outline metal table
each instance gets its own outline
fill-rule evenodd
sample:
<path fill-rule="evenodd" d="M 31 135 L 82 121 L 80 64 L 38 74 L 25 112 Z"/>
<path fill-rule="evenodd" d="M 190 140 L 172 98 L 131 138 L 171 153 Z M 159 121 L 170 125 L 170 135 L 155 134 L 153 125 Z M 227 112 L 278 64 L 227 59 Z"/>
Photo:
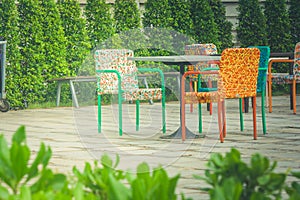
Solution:
<path fill-rule="evenodd" d="M 216 61 L 220 60 L 221 56 L 219 55 L 180 55 L 178 56 L 157 56 L 137 57 L 131 57 L 127 58 L 130 60 L 137 61 L 144 61 L 161 62 L 167 65 L 179 65 L 180 69 L 180 83 L 182 80 L 181 78 L 185 71 L 185 66 L 190 65 L 194 65 L 200 62 L 212 61 Z M 163 136 L 160 138 L 166 139 L 177 138 L 181 138 L 182 133 L 181 130 L 182 122 L 180 117 L 180 126 L 175 132 L 170 135 Z M 186 138 L 198 138 L 203 136 L 199 134 L 195 134 L 186 127 Z M 180 116 L 182 115 L 181 105 L 183 102 L 180 101 Z M 182 95 L 180 91 L 180 100 Z"/>

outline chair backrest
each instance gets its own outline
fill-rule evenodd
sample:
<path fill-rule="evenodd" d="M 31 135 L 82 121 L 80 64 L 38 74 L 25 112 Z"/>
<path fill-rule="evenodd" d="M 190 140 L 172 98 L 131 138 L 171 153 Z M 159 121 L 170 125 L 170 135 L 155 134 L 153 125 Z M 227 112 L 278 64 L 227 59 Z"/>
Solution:
<path fill-rule="evenodd" d="M 299 42 L 295 45 L 294 58 L 293 73 L 294 75 L 299 76 L 300 76 L 300 42 Z"/>
<path fill-rule="evenodd" d="M 101 50 L 96 50 L 94 54 L 95 64 L 96 70 L 114 70 L 120 73 L 121 79 L 121 87 L 123 91 L 129 91 L 138 89 L 137 68 L 135 62 L 127 59 L 129 57 L 133 57 L 134 55 L 133 50 L 123 49 L 105 49 Z M 116 73 L 96 73 L 96 75 L 100 80 L 100 92 L 107 93 L 118 90 L 118 77 Z"/>
<path fill-rule="evenodd" d="M 211 43 L 206 43 L 208 44 L 196 44 L 186 45 L 185 48 L 185 54 L 188 55 L 210 55 L 217 54 L 217 48 L 215 44 Z M 205 68 L 212 67 L 217 67 L 214 65 L 210 65 L 206 63 L 208 62 L 200 62 L 195 65 L 189 65 L 187 68 L 188 71 L 200 71 Z M 208 75 L 201 75 L 203 81 L 207 81 L 209 79 L 215 79 L 216 76 Z M 197 81 L 198 78 L 197 77 L 199 76 L 191 75 L 190 78 L 195 81 Z"/>
<path fill-rule="evenodd" d="M 206 55 L 217 54 L 217 50 L 216 45 L 212 43 L 207 43 L 209 44 L 196 44 L 186 45 L 185 48 L 185 54 L 188 55 Z"/>
<path fill-rule="evenodd" d="M 251 97 L 256 96 L 257 82 L 258 71 L 260 56 L 260 52 L 258 48 L 228 48 L 223 51 L 221 55 L 220 66 L 219 64 L 220 72 L 220 81 L 218 81 L 218 87 L 220 95 L 225 98 L 238 98 Z"/>
<path fill-rule="evenodd" d="M 259 69 L 258 73 L 257 86 L 257 92 L 261 93 L 263 91 L 266 89 L 266 82 L 267 78 L 268 64 L 270 56 L 270 47 L 268 46 L 251 46 L 251 48 L 258 48 L 260 51 Z"/>

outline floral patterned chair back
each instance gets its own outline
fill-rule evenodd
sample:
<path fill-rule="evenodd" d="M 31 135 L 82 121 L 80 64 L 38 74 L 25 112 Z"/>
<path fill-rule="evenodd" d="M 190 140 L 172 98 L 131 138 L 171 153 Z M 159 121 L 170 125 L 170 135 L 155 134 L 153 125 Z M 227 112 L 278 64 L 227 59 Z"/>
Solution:
<path fill-rule="evenodd" d="M 300 80 L 300 42 L 298 42 L 295 47 L 294 56 L 293 74 L 298 81 Z"/>
<path fill-rule="evenodd" d="M 94 56 L 95 60 L 96 70 L 114 70 L 118 71 L 121 77 L 121 87 L 124 92 L 130 91 L 138 89 L 137 68 L 135 62 L 127 59 L 129 57 L 133 57 L 134 55 L 133 50 L 121 49 L 106 49 L 102 50 L 96 50 Z M 118 75 L 115 73 L 96 73 L 97 77 L 100 79 L 99 84 L 99 92 L 103 94 L 118 94 Z"/>
<path fill-rule="evenodd" d="M 185 54 L 188 55 L 208 55 L 217 54 L 217 48 L 215 44 L 211 43 L 206 43 L 208 44 L 196 44 L 186 45 L 185 48 Z M 195 65 L 189 65 L 187 69 L 189 71 L 200 71 L 205 68 L 211 67 L 215 67 L 215 65 L 210 65 L 205 62 L 200 62 Z M 217 77 L 213 75 L 201 75 L 201 79 L 202 77 L 203 81 L 207 81 L 209 77 L 212 80 L 218 79 L 217 78 Z M 190 77 L 192 80 L 193 81 L 198 81 L 197 76 L 190 76 Z"/>

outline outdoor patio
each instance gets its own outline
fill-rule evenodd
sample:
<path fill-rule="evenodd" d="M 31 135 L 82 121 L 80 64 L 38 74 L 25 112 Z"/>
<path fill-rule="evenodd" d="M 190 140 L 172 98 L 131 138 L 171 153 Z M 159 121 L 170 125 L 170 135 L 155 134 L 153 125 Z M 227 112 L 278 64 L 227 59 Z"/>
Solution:
<path fill-rule="evenodd" d="M 273 97 L 273 113 L 266 112 L 267 122 L 267 135 L 262 134 L 260 98 L 257 99 L 257 118 L 258 140 L 253 140 L 252 131 L 252 114 L 251 107 L 249 113 L 244 114 L 245 129 L 242 133 L 239 129 L 239 123 L 238 100 L 226 100 L 227 118 L 227 136 L 224 143 L 220 143 L 218 136 L 217 116 L 215 104 L 212 117 L 205 110 L 207 106 L 203 105 L 203 130 L 205 138 L 188 139 L 184 142 L 180 139 L 161 139 L 162 134 L 161 127 L 161 104 L 157 102 L 153 105 L 141 104 L 141 127 L 139 132 L 135 132 L 135 104 L 123 104 L 124 136 L 118 136 L 118 114 L 116 105 L 103 106 L 103 125 L 101 134 L 97 134 L 97 107 L 82 107 L 78 108 L 62 107 L 47 109 L 30 109 L 0 113 L 0 132 L 4 134 L 8 140 L 20 125 L 25 125 L 27 132 L 27 142 L 34 152 L 38 149 L 41 141 L 52 147 L 53 154 L 49 166 L 59 172 L 71 172 L 73 166 L 83 169 L 84 163 L 98 159 L 105 153 L 109 154 L 114 159 L 116 154 L 120 155 L 119 169 L 128 169 L 134 172 L 138 164 L 144 161 L 148 163 L 152 169 L 160 165 L 164 167 L 170 176 L 181 174 L 178 185 L 178 193 L 184 192 L 186 197 L 197 199 L 204 199 L 209 197 L 198 189 L 205 183 L 193 178 L 193 174 L 203 175 L 205 166 L 212 152 L 228 152 L 232 148 L 238 149 L 247 161 L 253 153 L 258 152 L 268 157 L 273 161 L 278 161 L 277 172 L 285 171 L 289 168 L 300 172 L 300 133 L 299 114 L 293 115 L 289 107 L 289 96 Z M 168 102 L 166 107 L 167 113 L 167 134 L 173 133 L 179 126 L 179 102 Z M 189 129 L 196 133 L 197 129 L 197 112 L 196 105 L 193 113 L 189 113 L 189 105 L 187 105 L 187 125 Z M 300 105 L 300 99 L 298 98 L 298 105 Z"/>

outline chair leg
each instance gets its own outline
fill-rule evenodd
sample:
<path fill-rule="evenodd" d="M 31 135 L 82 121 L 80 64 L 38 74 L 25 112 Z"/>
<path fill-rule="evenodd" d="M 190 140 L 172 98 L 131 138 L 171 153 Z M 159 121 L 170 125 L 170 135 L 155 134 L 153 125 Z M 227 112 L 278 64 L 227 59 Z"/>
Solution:
<path fill-rule="evenodd" d="M 138 100 L 136 100 L 136 131 L 139 131 L 140 125 L 140 101 Z"/>
<path fill-rule="evenodd" d="M 272 113 L 272 82 L 271 78 L 269 78 L 268 85 L 268 93 L 269 107 L 269 113 Z"/>
<path fill-rule="evenodd" d="M 182 97 L 181 100 L 181 129 L 182 137 L 182 141 L 185 141 L 186 137 L 186 130 L 185 126 L 186 128 L 185 119 L 185 106 L 184 97 Z"/>
<path fill-rule="evenodd" d="M 211 116 L 212 114 L 212 103 L 213 102 L 209 103 L 209 112 Z M 208 87 L 211 88 L 212 88 L 212 82 L 210 79 L 208 82 Z"/>
<path fill-rule="evenodd" d="M 202 133 L 203 129 L 202 122 L 202 107 L 201 103 L 198 103 L 198 128 L 199 126 L 198 131 L 200 133 Z"/>
<path fill-rule="evenodd" d="M 245 97 L 247 98 L 244 98 L 244 107 L 243 110 L 244 108 L 244 113 L 248 113 L 249 111 L 249 97 Z"/>
<path fill-rule="evenodd" d="M 180 94 L 180 85 L 181 87 L 180 80 L 180 75 L 177 75 L 176 80 L 177 78 L 178 91 L 177 95 L 178 94 Z"/>
<path fill-rule="evenodd" d="M 223 137 L 225 138 L 227 133 L 226 126 L 226 119 L 225 104 L 225 100 L 223 100 L 222 103 L 222 110 L 223 124 Z"/>
<path fill-rule="evenodd" d="M 265 106 L 264 108 L 265 104 L 265 91 L 263 90 L 261 94 L 261 106 L 262 120 L 263 134 L 266 134 L 267 133 L 266 128 L 266 121 L 265 110 Z M 252 97 L 252 101 L 253 103 L 253 99 Z"/>
<path fill-rule="evenodd" d="M 193 83 L 191 80 L 189 84 L 190 84 L 190 92 L 194 91 L 193 90 Z M 190 111 L 192 114 L 193 110 L 193 103 L 191 103 L 190 106 Z"/>
<path fill-rule="evenodd" d="M 242 98 L 242 112 L 245 112 L 245 100 L 246 99 Z"/>
<path fill-rule="evenodd" d="M 223 127 L 222 112 L 223 107 L 222 109 L 222 104 L 219 100 L 217 104 L 218 110 L 218 120 L 219 132 L 220 142 L 222 143 L 224 142 L 223 131 Z"/>
<path fill-rule="evenodd" d="M 243 105 L 242 101 L 243 101 L 240 97 L 239 102 L 239 106 L 240 120 L 240 130 L 243 131 L 244 130 L 244 126 L 243 113 L 243 107 L 242 103 Z"/>
<path fill-rule="evenodd" d="M 257 129 L 256 114 L 256 97 L 257 96 L 253 97 L 253 139 L 256 140 L 257 138 Z"/>
<path fill-rule="evenodd" d="M 100 123 L 102 123 L 101 116 L 101 95 L 98 95 L 98 133 L 101 133 L 102 124 Z"/>
<path fill-rule="evenodd" d="M 121 137 L 123 132 L 122 125 L 122 112 L 123 114 L 122 109 L 122 95 L 120 91 L 118 94 L 118 99 L 119 113 L 119 134 Z"/>
<path fill-rule="evenodd" d="M 163 128 L 162 126 L 163 133 L 166 133 L 166 112 L 165 97 L 165 92 L 162 97 L 162 124 Z"/>
<path fill-rule="evenodd" d="M 293 89 L 293 95 L 292 93 L 293 97 L 293 114 L 296 114 L 296 79 L 293 79 L 293 87 L 292 85 Z"/>

